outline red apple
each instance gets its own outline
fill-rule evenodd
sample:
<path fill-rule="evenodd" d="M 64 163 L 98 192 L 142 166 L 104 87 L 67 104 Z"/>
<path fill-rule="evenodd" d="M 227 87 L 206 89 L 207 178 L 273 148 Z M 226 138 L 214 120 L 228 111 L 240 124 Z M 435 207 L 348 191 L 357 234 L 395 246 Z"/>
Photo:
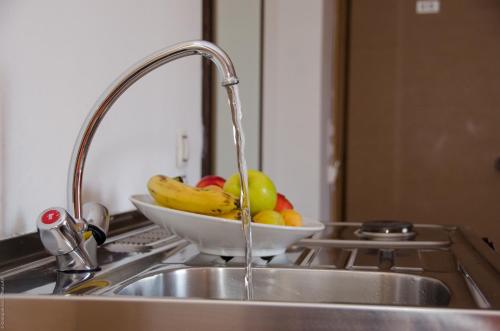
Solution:
<path fill-rule="evenodd" d="M 279 193 L 277 195 L 277 201 L 274 210 L 280 212 L 284 210 L 294 209 L 293 205 L 292 204 L 283 194 Z"/>
<path fill-rule="evenodd" d="M 202 188 L 207 186 L 214 185 L 223 188 L 223 187 L 225 183 L 225 179 L 221 177 L 212 175 L 210 175 L 202 178 L 201 179 L 197 184 L 196 187 Z"/>

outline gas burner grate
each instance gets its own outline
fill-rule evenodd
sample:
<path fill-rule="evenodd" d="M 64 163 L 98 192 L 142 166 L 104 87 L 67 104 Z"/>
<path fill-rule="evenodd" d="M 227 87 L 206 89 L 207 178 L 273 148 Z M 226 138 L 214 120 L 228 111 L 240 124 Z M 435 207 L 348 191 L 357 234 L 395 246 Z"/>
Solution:
<path fill-rule="evenodd" d="M 371 221 L 363 222 L 360 228 L 355 231 L 355 235 L 363 239 L 376 240 L 410 240 L 414 238 L 416 234 L 413 230 L 413 224 L 409 222 L 388 220 L 377 220 Z"/>

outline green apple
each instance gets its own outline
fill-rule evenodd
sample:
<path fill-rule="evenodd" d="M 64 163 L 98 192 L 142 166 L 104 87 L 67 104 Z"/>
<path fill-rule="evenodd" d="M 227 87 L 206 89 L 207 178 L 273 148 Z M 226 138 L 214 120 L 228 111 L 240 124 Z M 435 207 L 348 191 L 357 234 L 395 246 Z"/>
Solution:
<path fill-rule="evenodd" d="M 278 212 L 273 210 L 265 210 L 258 213 L 253 217 L 253 221 L 256 223 L 266 224 L 273 225 L 279 225 L 283 226 L 286 225 L 284 217 Z"/>
<path fill-rule="evenodd" d="M 252 215 L 254 215 L 261 211 L 274 209 L 277 199 L 277 191 L 275 186 L 269 177 L 262 172 L 255 170 L 248 170 L 248 180 L 250 203 L 250 210 Z M 225 183 L 223 189 L 227 192 L 239 197 L 241 187 L 239 173 L 234 173 Z"/>

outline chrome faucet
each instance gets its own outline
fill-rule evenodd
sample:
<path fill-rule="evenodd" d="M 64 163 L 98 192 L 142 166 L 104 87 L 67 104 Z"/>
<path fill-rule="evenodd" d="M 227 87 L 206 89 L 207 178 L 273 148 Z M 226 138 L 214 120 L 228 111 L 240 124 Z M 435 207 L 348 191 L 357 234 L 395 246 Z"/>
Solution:
<path fill-rule="evenodd" d="M 80 219 L 72 217 L 65 209 L 57 207 L 47 209 L 41 213 L 37 221 L 37 225 L 41 240 L 47 251 L 56 257 L 58 267 L 58 271 L 68 272 L 77 271 L 91 271 L 98 270 L 97 253 L 97 246 L 105 243 L 109 222 L 109 213 L 105 207 L 97 203 L 86 203 L 83 209 L 84 217 Z"/>
<path fill-rule="evenodd" d="M 232 62 L 226 53 L 214 44 L 204 41 L 190 41 L 177 44 L 159 51 L 145 58 L 122 74 L 100 97 L 86 119 L 83 125 L 74 147 L 69 170 L 67 189 L 68 212 L 62 208 L 50 208 L 41 213 L 37 221 L 37 225 L 42 242 L 47 250 L 57 258 L 58 270 L 66 272 L 91 271 L 98 269 L 97 256 L 97 246 L 103 244 L 106 238 L 109 222 L 109 214 L 105 207 L 96 203 L 87 203 L 82 207 L 82 191 L 83 173 L 86 157 L 94 135 L 100 123 L 110 108 L 123 93 L 137 81 L 148 73 L 171 61 L 192 55 L 200 55 L 211 60 L 216 66 L 223 77 L 222 86 L 228 86 L 238 84 L 238 80 Z"/>

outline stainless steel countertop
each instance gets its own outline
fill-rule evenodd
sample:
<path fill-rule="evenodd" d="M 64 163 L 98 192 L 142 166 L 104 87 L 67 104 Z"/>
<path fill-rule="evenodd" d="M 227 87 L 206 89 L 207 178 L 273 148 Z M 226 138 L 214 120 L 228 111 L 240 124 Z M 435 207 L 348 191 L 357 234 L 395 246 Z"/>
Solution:
<path fill-rule="evenodd" d="M 256 259 L 254 263 L 261 268 L 295 268 L 299 270 L 329 270 L 342 272 L 365 273 L 374 272 L 431 277 L 446 284 L 452 294 L 446 306 L 410 306 L 327 303 L 214 300 L 164 297 L 160 298 L 116 295 L 116 290 L 145 276 L 178 267 L 195 268 L 206 266 L 221 268 L 237 268 L 243 266 L 240 258 L 221 257 L 199 254 L 194 246 L 164 230 L 160 230 L 136 214 L 123 230 L 116 229 L 109 241 L 99 252 L 101 271 L 89 274 L 57 275 L 53 258 L 45 256 L 35 249 L 29 255 L 7 260 L 9 264 L 0 264 L 0 276 L 3 286 L 4 295 L 0 297 L 4 313 L 3 321 L 7 330 L 76 330 L 85 329 L 156 330 L 169 327 L 176 330 L 202 328 L 208 330 L 250 329 L 267 330 L 407 330 L 500 330 L 500 256 L 467 230 L 423 225 L 420 238 L 416 238 L 411 245 L 397 245 L 392 249 L 385 243 L 359 241 L 354 234 L 357 224 L 330 224 L 322 235 L 305 241 L 289 249 L 285 255 L 264 259 Z M 30 318 L 23 318 L 28 311 Z"/>
<path fill-rule="evenodd" d="M 232 301 L 186 300 L 121 297 L 90 297 L 36 296 L 6 295 L 4 299 L 4 324 L 9 331 L 26 330 L 44 331 L 71 330 L 141 330 L 145 331 L 172 330 L 229 330 L 289 331 L 302 330 L 342 330 L 355 331 L 360 330 L 381 331 L 444 330 L 465 331 L 476 330 L 487 331 L 500 329 L 500 315 L 498 311 L 471 309 L 426 308 L 333 304 L 306 304 Z"/>

